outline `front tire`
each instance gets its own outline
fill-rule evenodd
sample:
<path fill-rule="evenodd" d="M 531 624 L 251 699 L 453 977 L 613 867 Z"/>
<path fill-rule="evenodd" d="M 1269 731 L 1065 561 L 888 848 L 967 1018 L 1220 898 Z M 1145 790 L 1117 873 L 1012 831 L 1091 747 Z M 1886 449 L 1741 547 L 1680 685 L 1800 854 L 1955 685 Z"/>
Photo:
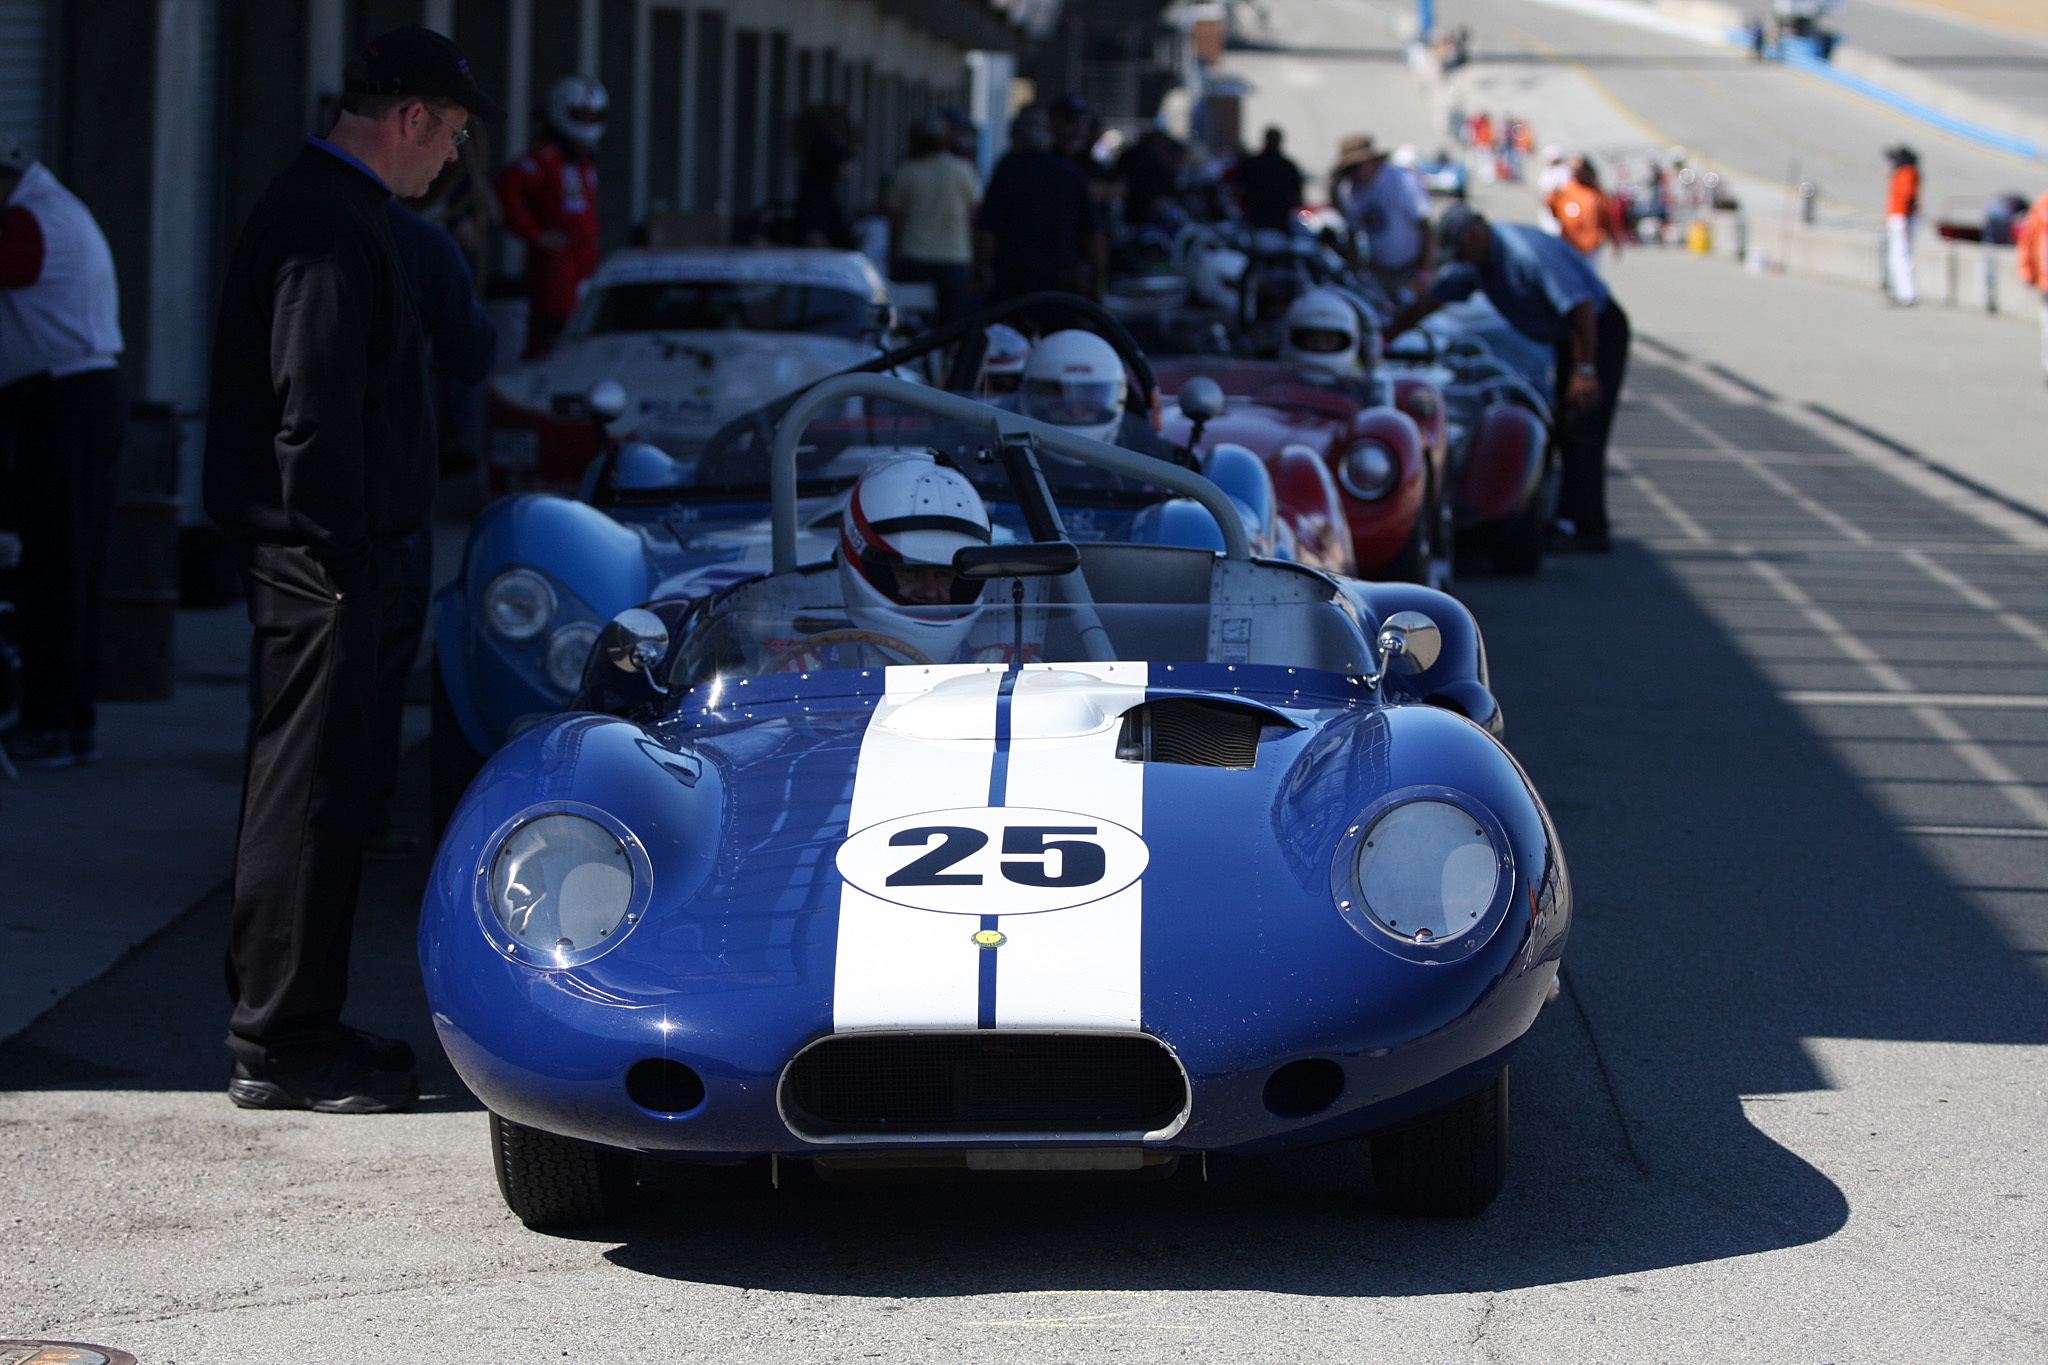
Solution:
<path fill-rule="evenodd" d="M 530 1229 L 585 1226 L 615 1221 L 623 1212 L 634 1183 L 634 1161 L 631 1153 L 580 1143 L 490 1115 L 493 1162 L 499 1186 L 508 1208 Z"/>
<path fill-rule="evenodd" d="M 1374 1182 L 1381 1206 L 1391 1212 L 1423 1217 L 1470 1218 L 1485 1212 L 1504 1186 L 1509 1124 L 1508 1071 L 1504 1068 L 1480 1090 L 1370 1139 Z"/>

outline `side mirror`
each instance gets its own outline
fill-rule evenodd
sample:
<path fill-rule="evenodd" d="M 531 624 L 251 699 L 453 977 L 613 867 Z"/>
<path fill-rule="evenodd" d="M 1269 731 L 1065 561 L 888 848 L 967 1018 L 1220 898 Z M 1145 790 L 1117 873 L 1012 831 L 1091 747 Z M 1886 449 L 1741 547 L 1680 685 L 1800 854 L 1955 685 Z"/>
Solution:
<path fill-rule="evenodd" d="M 1180 389 L 1177 398 L 1182 413 L 1196 424 L 1207 423 L 1225 410 L 1225 395 L 1219 383 L 1208 376 L 1197 375 L 1187 380 Z"/>
<path fill-rule="evenodd" d="M 586 409 L 593 418 L 606 424 L 617 421 L 627 410 L 628 396 L 623 386 L 615 380 L 608 379 L 597 382 L 586 394 Z"/>
<path fill-rule="evenodd" d="M 1054 576 L 1072 572 L 1079 564 L 1078 548 L 1066 540 L 981 546 L 968 546 L 957 551 L 952 562 L 955 574 L 973 580 L 1009 577 Z"/>
<path fill-rule="evenodd" d="M 1376 688 L 1391 668 L 1403 674 L 1417 674 L 1425 671 L 1435 663 L 1441 652 L 1441 632 L 1433 619 L 1418 611 L 1402 611 L 1391 616 L 1384 622 L 1377 638 L 1379 657 L 1378 673 L 1371 681 Z"/>
<path fill-rule="evenodd" d="M 623 610 L 605 626 L 598 639 L 598 648 L 615 668 L 630 674 L 643 674 L 656 667 L 667 653 L 670 636 L 661 618 L 651 611 L 637 607 Z"/>

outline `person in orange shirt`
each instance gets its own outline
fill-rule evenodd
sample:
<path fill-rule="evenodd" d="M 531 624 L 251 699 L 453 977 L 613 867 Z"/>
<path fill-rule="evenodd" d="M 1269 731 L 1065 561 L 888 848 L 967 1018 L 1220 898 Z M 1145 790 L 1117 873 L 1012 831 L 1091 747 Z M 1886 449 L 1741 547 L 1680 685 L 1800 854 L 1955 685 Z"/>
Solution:
<path fill-rule="evenodd" d="M 2039 295 L 2042 325 L 2044 374 L 2048 374 L 2048 194 L 2044 194 L 2033 202 L 2015 229 L 2016 262 L 2020 278 Z"/>
<path fill-rule="evenodd" d="M 560 334 L 577 301 L 581 285 L 597 268 L 600 246 L 595 147 L 603 134 L 610 100 L 604 86 L 594 78 L 571 75 L 558 80 L 548 96 L 549 127 L 526 153 L 499 173 L 495 188 L 501 201 L 505 228 L 527 244 L 525 279 L 530 303 L 524 356 L 530 358 L 543 354 Z"/>
<path fill-rule="evenodd" d="M 1887 155 L 1893 166 L 1889 184 L 1886 221 L 1887 243 L 1887 288 L 1892 301 L 1901 306 L 1911 306 L 1917 302 L 1913 254 L 1913 236 L 1916 228 L 1920 179 L 1917 155 L 1907 146 L 1901 145 L 1888 150 Z"/>
<path fill-rule="evenodd" d="M 1573 178 L 1565 183 L 1548 198 L 1546 205 L 1559 223 L 1562 236 L 1593 263 L 1603 242 L 1612 242 L 1617 255 L 1620 249 L 1620 239 L 1614 228 L 1615 210 L 1600 187 L 1596 170 L 1588 158 L 1576 158 Z"/>

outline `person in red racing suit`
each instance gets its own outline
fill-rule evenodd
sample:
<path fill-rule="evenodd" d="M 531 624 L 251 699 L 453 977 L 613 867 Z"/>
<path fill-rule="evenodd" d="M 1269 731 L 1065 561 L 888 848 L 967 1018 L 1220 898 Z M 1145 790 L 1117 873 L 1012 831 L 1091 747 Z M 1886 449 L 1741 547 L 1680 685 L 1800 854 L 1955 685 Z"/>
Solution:
<path fill-rule="evenodd" d="M 598 265 L 600 232 L 594 149 L 604 130 L 609 98 L 602 84 L 590 77 L 568 76 L 555 83 L 548 100 L 549 132 L 500 173 L 495 183 L 507 229 L 528 244 L 525 277 L 529 301 L 526 358 L 544 353 L 561 332 L 577 300 L 579 288 Z"/>

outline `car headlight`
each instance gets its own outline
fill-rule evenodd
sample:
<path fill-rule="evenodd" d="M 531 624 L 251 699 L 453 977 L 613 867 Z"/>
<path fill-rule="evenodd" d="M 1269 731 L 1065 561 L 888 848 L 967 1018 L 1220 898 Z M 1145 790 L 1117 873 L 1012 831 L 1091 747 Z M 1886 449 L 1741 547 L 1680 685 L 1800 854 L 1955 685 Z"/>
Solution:
<path fill-rule="evenodd" d="M 500 637 L 514 641 L 525 641 L 538 636 L 553 620 L 557 607 L 556 593 L 544 577 L 530 569 L 512 568 L 499 573 L 487 586 L 482 596 L 482 616 L 488 627 Z"/>
<path fill-rule="evenodd" d="M 1356 889 L 1372 922 L 1387 933 L 1419 944 L 1448 940 L 1477 927 L 1494 902 L 1503 870 L 1501 856 L 1486 826 L 1465 808 L 1444 800 L 1418 799 L 1395 805 L 1380 815 L 1365 831 L 1356 848 Z"/>
<path fill-rule="evenodd" d="M 1399 465 L 1393 454 L 1378 441 L 1364 440 L 1353 444 L 1344 454 L 1339 464 L 1339 480 L 1346 491 L 1363 500 L 1375 500 L 1385 496 L 1397 484 L 1400 474 Z"/>
<path fill-rule="evenodd" d="M 576 622 L 557 629 L 548 640 L 543 661 L 543 672 L 549 683 L 563 693 L 575 693 L 580 687 L 589 653 L 598 634 L 597 626 L 588 622 Z"/>
<path fill-rule="evenodd" d="M 560 812 L 541 815 L 518 826 L 502 841 L 489 869 L 488 900 L 500 926 L 522 945 L 561 960 L 573 956 L 580 959 L 602 945 L 619 929 L 632 905 L 636 887 L 633 862 L 622 840 L 604 825 L 581 815 Z"/>

